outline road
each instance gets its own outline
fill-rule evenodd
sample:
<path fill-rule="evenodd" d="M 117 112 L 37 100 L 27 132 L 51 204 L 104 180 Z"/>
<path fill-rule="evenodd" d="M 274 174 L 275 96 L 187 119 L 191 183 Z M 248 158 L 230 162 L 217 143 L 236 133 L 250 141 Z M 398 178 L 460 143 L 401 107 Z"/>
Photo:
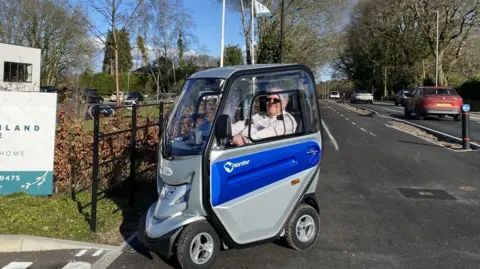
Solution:
<path fill-rule="evenodd" d="M 309 251 L 296 252 L 277 243 L 272 243 L 247 249 L 222 251 L 214 269 L 255 268 L 267 269 L 312 268 L 346 269 L 351 268 L 387 268 L 431 269 L 449 268 L 476 269 L 480 260 L 479 244 L 480 240 L 480 182 L 478 178 L 480 171 L 480 151 L 458 153 L 427 142 L 421 139 L 388 127 L 389 119 L 380 117 L 363 116 L 334 103 L 322 103 L 323 120 L 331 137 L 326 139 L 321 179 L 317 191 L 321 209 L 321 235 L 316 245 Z M 129 268 L 156 269 L 176 268 L 173 261 L 166 262 L 146 250 L 134 239 L 108 268 L 113 269 Z M 435 197 L 421 196 L 438 199 L 406 198 L 398 188 L 426 188 L 446 191 L 443 195 L 430 191 Z M 449 195 L 457 200 L 448 200 Z"/>
<path fill-rule="evenodd" d="M 408 119 L 404 118 L 404 108 L 401 106 L 396 106 L 392 103 L 386 102 L 376 102 L 373 104 L 355 104 L 355 105 L 373 110 L 383 115 L 387 115 L 409 121 L 413 123 L 417 124 L 460 138 L 462 137 L 462 121 L 456 122 L 451 117 L 447 117 L 443 119 L 437 117 L 433 117 L 425 118 L 424 120 Z M 480 143 L 480 115 L 476 114 L 470 114 L 470 136 L 472 142 Z"/>

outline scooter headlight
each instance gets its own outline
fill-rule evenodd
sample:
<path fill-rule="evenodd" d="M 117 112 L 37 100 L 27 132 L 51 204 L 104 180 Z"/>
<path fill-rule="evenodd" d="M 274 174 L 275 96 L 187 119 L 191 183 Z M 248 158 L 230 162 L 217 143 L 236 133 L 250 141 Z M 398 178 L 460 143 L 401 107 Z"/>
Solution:
<path fill-rule="evenodd" d="M 163 184 L 162 188 L 159 195 L 159 199 L 162 201 L 170 201 L 170 204 L 177 204 L 181 203 L 189 201 L 188 200 L 191 187 L 191 185 L 190 184 L 186 184 L 178 186 L 174 186 L 166 184 Z"/>

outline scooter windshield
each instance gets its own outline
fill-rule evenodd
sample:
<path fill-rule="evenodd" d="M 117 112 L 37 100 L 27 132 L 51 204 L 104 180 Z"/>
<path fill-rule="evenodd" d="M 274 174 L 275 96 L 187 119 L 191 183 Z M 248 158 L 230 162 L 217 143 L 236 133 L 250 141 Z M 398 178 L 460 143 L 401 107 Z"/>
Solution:
<path fill-rule="evenodd" d="M 183 156 L 198 155 L 202 153 L 205 147 L 211 132 L 213 119 L 219 105 L 224 83 L 224 79 L 212 78 L 197 78 L 187 80 L 177 101 L 168 119 L 166 131 L 164 133 L 162 151 L 164 158 L 169 158 L 173 156 Z"/>

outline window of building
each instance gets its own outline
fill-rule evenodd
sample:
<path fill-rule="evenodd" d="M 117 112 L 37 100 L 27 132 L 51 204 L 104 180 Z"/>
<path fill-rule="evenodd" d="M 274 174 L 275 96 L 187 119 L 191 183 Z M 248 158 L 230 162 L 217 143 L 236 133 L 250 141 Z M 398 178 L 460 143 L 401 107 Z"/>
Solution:
<path fill-rule="evenodd" d="M 24 82 L 31 83 L 32 81 L 32 64 L 21 63 L 11 62 L 4 62 L 4 66 L 3 79 L 4 82 Z"/>

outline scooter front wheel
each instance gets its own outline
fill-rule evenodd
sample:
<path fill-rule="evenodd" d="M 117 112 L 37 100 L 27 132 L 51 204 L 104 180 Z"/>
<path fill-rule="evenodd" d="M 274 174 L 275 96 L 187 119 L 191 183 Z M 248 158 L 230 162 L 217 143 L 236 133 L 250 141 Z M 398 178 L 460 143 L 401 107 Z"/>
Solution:
<path fill-rule="evenodd" d="M 200 222 L 195 222 L 186 226 L 179 236 L 176 252 L 177 259 L 182 269 L 203 269 L 212 268 L 217 258 L 220 248 L 220 238 L 208 222 L 204 221 L 198 221 Z"/>
<path fill-rule="evenodd" d="M 295 211 L 288 222 L 286 229 L 285 237 L 288 245 L 292 248 L 296 250 L 305 250 L 311 248 L 315 243 L 318 237 L 320 226 L 320 219 L 319 215 L 315 209 L 311 206 L 307 204 L 300 204 Z"/>

